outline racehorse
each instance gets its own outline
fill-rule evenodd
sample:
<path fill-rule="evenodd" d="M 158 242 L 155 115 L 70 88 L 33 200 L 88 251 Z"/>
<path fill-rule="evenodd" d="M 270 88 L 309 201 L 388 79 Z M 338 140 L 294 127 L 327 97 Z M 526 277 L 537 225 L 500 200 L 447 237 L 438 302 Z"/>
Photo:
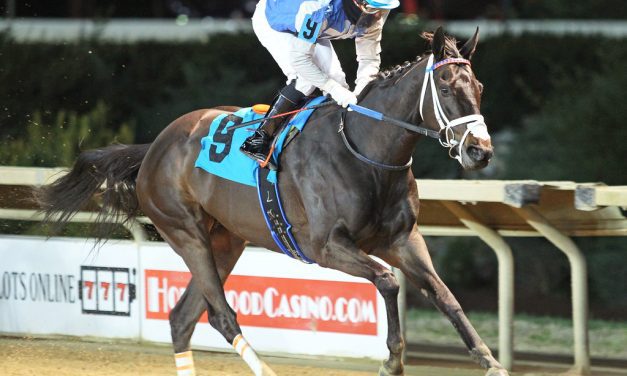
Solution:
<path fill-rule="evenodd" d="M 420 134 L 331 105 L 315 110 L 301 136 L 295 138 L 281 156 L 278 184 L 282 193 L 285 213 L 291 222 L 293 233 L 305 256 L 323 267 L 335 269 L 371 281 L 385 301 L 388 327 L 387 344 L 389 355 L 379 369 L 379 375 L 402 375 L 404 341 L 401 334 L 397 301 L 399 284 L 393 272 L 370 257 L 375 256 L 401 271 L 452 323 L 475 361 L 485 368 L 489 376 L 508 375 L 473 328 L 456 299 L 434 270 L 426 245 L 416 223 L 419 210 L 418 189 L 410 167 L 412 154 Z M 103 216 L 132 219 L 141 211 L 151 219 L 158 232 L 182 258 L 193 275 L 189 285 L 169 316 L 174 352 L 191 360 L 190 339 L 201 314 L 207 310 L 210 323 L 239 353 L 256 375 L 274 375 L 243 337 L 234 312 L 226 301 L 223 285 L 247 244 L 252 243 L 279 252 L 260 212 L 256 188 L 219 178 L 193 166 L 211 121 L 218 115 L 235 111 L 238 107 L 219 107 L 191 112 L 178 118 L 160 133 L 151 145 L 115 145 L 81 153 L 69 173 L 38 191 L 38 200 L 49 222 L 63 224 L 105 186 L 101 196 Z M 478 41 L 478 30 L 461 48 L 439 28 L 435 33 L 422 33 L 432 50 L 414 61 L 382 73 L 360 95 L 359 104 L 409 123 L 425 127 L 442 133 L 441 142 L 465 169 L 484 168 L 493 154 L 490 138 L 480 113 L 481 84 L 474 75 L 470 62 Z M 337 126 L 341 122 L 344 135 L 340 137 Z"/>

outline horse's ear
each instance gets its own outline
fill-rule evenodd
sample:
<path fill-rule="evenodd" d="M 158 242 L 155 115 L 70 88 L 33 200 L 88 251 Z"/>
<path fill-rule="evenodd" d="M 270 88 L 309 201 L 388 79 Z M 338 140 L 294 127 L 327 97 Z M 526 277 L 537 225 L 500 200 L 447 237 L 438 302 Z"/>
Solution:
<path fill-rule="evenodd" d="M 477 27 L 475 32 L 471 39 L 470 39 L 464 44 L 460 50 L 459 50 L 462 57 L 470 61 L 476 49 L 478 43 L 479 35 L 479 27 Z"/>
<path fill-rule="evenodd" d="M 445 36 L 442 27 L 438 27 L 433 36 L 432 43 L 432 50 L 436 61 L 442 61 L 445 57 Z"/>

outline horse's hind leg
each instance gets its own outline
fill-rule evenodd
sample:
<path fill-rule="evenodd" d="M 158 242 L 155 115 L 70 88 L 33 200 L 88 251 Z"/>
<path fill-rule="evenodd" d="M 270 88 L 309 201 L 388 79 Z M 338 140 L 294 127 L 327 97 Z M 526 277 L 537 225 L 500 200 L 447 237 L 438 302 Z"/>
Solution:
<path fill-rule="evenodd" d="M 407 240 L 394 249 L 391 254 L 379 255 L 385 260 L 392 265 L 400 268 L 403 272 L 420 290 L 451 322 L 467 347 L 472 358 L 483 367 L 488 369 L 486 376 L 507 376 L 507 372 L 499 362 L 495 359 L 470 322 L 465 315 L 459 303 L 440 278 L 434 269 L 424 240 L 415 227 Z"/>
<path fill-rule="evenodd" d="M 194 283 L 193 291 L 197 289 L 205 300 L 210 324 L 221 333 L 228 343 L 232 344 L 256 375 L 275 375 L 266 364 L 259 359 L 257 355 L 242 336 L 241 330 L 236 320 L 236 314 L 229 306 L 225 297 L 217 261 L 219 256 L 214 254 L 208 233 L 215 223 L 214 219 L 210 217 L 197 205 L 192 206 L 182 205 L 176 205 L 176 212 L 169 215 L 163 212 L 154 212 L 150 217 L 162 236 L 182 258 L 191 272 Z M 188 298 L 191 304 L 199 300 L 193 298 L 194 294 L 190 293 Z M 184 354 L 180 359 L 187 359 Z"/>
<path fill-rule="evenodd" d="M 198 284 L 192 277 L 182 297 L 170 313 L 169 317 L 174 351 L 176 355 L 177 369 L 179 376 L 194 374 L 193 360 L 190 348 L 190 340 L 196 324 L 203 312 L 207 311 L 207 303 Z M 215 225 L 210 234 L 211 248 L 214 253 L 214 257 L 220 278 L 223 285 L 243 251 L 246 242 L 229 232 L 223 226 Z"/>
<path fill-rule="evenodd" d="M 206 302 L 199 287 L 192 277 L 184 293 L 170 313 L 169 318 L 173 345 L 178 376 L 194 376 L 195 372 L 192 354 L 190 346 L 190 340 L 197 322 L 202 314 L 207 308 Z"/>

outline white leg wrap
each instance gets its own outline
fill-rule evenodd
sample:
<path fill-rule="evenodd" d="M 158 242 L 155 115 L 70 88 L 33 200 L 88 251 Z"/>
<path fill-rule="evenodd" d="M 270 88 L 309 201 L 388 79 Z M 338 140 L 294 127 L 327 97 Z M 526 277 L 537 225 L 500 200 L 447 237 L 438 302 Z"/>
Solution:
<path fill-rule="evenodd" d="M 193 363 L 192 351 L 188 351 L 184 352 L 175 354 L 175 359 L 177 370 L 177 376 L 195 376 L 194 361 Z"/>
<path fill-rule="evenodd" d="M 237 352 L 243 359 L 248 365 L 256 376 L 262 376 L 263 372 L 263 364 L 255 352 L 245 339 L 241 334 L 238 334 L 233 341 L 233 346 Z"/>

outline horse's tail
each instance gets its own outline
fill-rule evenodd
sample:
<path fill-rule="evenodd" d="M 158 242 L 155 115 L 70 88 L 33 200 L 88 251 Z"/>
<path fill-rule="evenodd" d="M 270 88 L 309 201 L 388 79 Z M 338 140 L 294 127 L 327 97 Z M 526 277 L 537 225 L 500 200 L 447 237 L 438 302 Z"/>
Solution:
<path fill-rule="evenodd" d="M 148 151 L 150 144 L 133 145 L 125 145 L 117 144 L 106 147 L 82 152 L 77 159 L 69 172 L 52 183 L 35 190 L 35 198 L 44 214 L 44 223 L 52 225 L 53 232 L 58 232 L 78 211 L 87 207 L 92 196 L 104 188 L 99 195 L 99 202 L 100 208 L 94 226 L 96 243 L 108 238 L 117 226 L 115 222 L 123 224 L 136 217 L 139 209 L 135 183 L 138 171 L 145 156 Z"/>

